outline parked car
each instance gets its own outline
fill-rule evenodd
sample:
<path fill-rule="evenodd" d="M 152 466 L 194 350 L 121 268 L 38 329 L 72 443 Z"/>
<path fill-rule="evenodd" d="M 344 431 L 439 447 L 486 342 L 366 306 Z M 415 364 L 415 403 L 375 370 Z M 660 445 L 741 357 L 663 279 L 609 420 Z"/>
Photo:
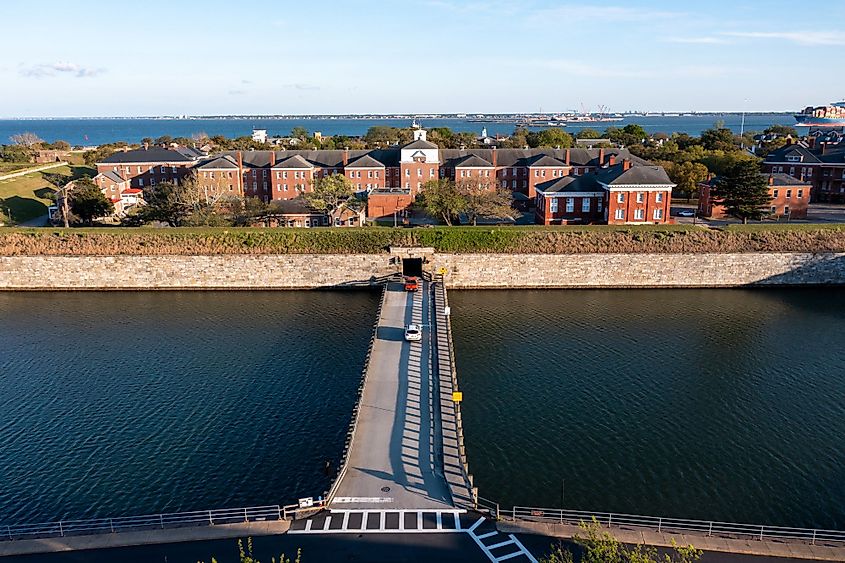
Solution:
<path fill-rule="evenodd" d="M 677 216 L 682 217 L 694 217 L 695 215 L 695 211 L 691 209 L 679 209 L 681 210 L 677 211 Z"/>
<path fill-rule="evenodd" d="M 419 288 L 418 278 L 411 276 L 406 276 L 404 282 L 404 287 L 405 291 L 416 292 Z"/>
<path fill-rule="evenodd" d="M 421 329 L 419 325 L 413 324 L 409 324 L 405 330 L 405 340 L 410 342 L 413 341 L 422 341 L 422 334 Z"/>

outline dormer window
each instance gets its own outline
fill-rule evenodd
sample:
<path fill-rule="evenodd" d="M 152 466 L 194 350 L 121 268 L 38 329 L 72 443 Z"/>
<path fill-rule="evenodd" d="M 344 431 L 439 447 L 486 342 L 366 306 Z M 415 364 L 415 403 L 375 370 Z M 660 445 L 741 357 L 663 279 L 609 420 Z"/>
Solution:
<path fill-rule="evenodd" d="M 785 159 L 789 162 L 799 162 L 803 159 L 800 155 L 796 155 L 792 154 L 794 155 L 787 155 Z"/>

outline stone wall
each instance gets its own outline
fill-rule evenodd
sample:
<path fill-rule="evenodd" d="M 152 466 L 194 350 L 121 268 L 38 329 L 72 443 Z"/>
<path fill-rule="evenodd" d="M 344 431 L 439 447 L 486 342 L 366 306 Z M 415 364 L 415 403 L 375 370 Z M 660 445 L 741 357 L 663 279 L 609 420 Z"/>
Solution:
<path fill-rule="evenodd" d="M 426 268 L 435 272 L 446 269 L 447 284 L 454 288 L 653 287 L 727 287 L 751 284 L 772 285 L 845 284 L 845 254 L 771 253 L 727 254 L 600 254 L 572 255 L 423 254 L 427 261 Z M 399 271 L 399 251 L 389 255 L 267 255 L 167 256 L 24 256 L 0 257 L 0 290 L 104 289 L 295 289 L 346 286 L 373 283 L 380 277 Z"/>

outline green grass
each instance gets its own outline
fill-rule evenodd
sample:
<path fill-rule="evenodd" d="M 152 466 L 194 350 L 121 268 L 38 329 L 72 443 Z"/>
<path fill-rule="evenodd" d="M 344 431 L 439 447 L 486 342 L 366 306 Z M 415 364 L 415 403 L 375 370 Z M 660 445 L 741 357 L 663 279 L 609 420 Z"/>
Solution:
<path fill-rule="evenodd" d="M 6 174 L 15 172 L 29 168 L 33 168 L 41 165 L 37 165 L 30 163 L 16 163 L 0 162 L 0 174 Z"/>
<path fill-rule="evenodd" d="M 6 215 L 10 215 L 12 223 L 21 223 L 42 216 L 47 213 L 47 208 L 52 202 L 48 196 L 52 193 L 54 186 L 46 178 L 58 174 L 69 179 L 87 175 L 94 176 L 95 170 L 84 166 L 70 165 L 55 168 L 42 172 L 36 172 L 12 179 L 0 180 L 0 207 Z"/>
<path fill-rule="evenodd" d="M 720 230 L 731 232 L 759 233 L 764 232 L 781 232 L 788 231 L 803 232 L 826 231 L 840 231 L 845 232 L 845 224 L 837 223 L 756 223 L 754 224 L 731 224 L 721 228 Z"/>

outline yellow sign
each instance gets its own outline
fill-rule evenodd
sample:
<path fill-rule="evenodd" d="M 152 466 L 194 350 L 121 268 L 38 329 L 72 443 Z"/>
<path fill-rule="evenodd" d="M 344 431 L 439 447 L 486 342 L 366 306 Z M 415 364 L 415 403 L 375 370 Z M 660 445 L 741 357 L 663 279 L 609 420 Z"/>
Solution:
<path fill-rule="evenodd" d="M 448 271 L 445 267 L 441 267 L 438 271 L 438 272 L 442 277 L 442 275 L 446 275 L 448 272 Z"/>
<path fill-rule="evenodd" d="M 454 403 L 455 402 L 462 402 L 462 392 L 455 391 L 452 395 Z"/>

